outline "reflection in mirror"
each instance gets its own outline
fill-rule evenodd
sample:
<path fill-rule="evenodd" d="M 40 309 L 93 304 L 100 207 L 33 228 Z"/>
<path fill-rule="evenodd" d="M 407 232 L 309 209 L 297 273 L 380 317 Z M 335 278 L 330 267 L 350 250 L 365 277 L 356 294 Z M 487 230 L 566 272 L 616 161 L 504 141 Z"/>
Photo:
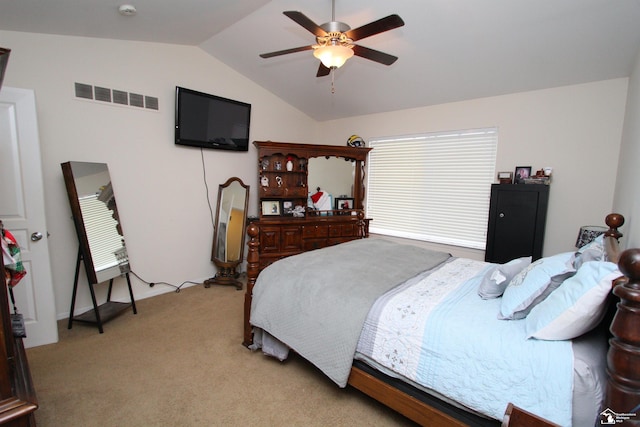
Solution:
<path fill-rule="evenodd" d="M 103 163 L 75 162 L 65 162 L 62 167 L 83 259 L 88 278 L 90 283 L 101 283 L 130 271 L 127 253 L 118 214 L 116 202 L 107 165 Z"/>
<path fill-rule="evenodd" d="M 225 285 L 233 285 L 238 289 L 242 289 L 242 283 L 238 279 L 237 267 L 242 261 L 244 249 L 244 241 L 249 193 L 249 186 L 245 185 L 240 178 L 232 177 L 219 187 L 212 255 L 212 260 L 219 270 L 214 277 L 204 282 L 206 288 L 212 284 Z"/>
<path fill-rule="evenodd" d="M 353 197 L 353 188 L 355 172 L 355 162 L 345 160 L 344 158 L 336 157 L 325 158 L 324 157 L 309 158 L 308 177 L 308 184 L 309 190 L 313 195 L 318 187 L 329 194 L 334 198 L 342 196 Z"/>

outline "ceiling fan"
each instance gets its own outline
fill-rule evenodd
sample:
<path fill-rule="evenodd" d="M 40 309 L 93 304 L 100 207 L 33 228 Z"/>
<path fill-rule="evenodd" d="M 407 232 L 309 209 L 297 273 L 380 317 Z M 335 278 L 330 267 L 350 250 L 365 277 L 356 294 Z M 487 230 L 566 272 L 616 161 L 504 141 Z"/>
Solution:
<path fill-rule="evenodd" d="M 309 50 L 313 50 L 315 57 L 321 60 L 316 77 L 327 76 L 331 71 L 343 65 L 348 59 L 354 55 L 386 65 L 392 65 L 398 58 L 392 55 L 356 44 L 353 42 L 387 31 L 403 26 L 404 22 L 398 15 L 393 14 L 352 30 L 347 24 L 335 20 L 335 0 L 332 0 L 332 20 L 319 26 L 302 13 L 298 11 L 286 11 L 282 13 L 316 36 L 316 44 L 261 54 L 260 57 L 267 58 Z"/>

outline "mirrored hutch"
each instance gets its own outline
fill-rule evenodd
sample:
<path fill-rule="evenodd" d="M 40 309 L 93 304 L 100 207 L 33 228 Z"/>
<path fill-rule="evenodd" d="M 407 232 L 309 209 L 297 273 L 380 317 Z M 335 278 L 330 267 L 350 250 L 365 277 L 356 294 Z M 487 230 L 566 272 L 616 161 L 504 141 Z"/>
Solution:
<path fill-rule="evenodd" d="M 363 202 L 365 196 L 364 175 L 366 160 L 370 148 L 261 141 L 255 141 L 254 145 L 258 148 L 258 172 L 259 176 L 258 195 L 259 219 L 251 224 L 259 227 L 259 266 L 260 270 L 280 258 L 368 236 L 369 219 L 364 218 Z M 353 202 L 343 206 L 330 205 L 331 209 L 316 210 L 310 207 L 309 195 L 316 192 L 318 188 L 309 188 L 310 165 L 316 158 L 332 159 L 343 163 L 348 162 L 352 167 L 350 187 L 350 194 L 334 194 L 333 197 L 344 196 Z M 322 182 L 314 182 L 313 185 L 323 186 Z M 314 177 L 315 181 L 323 181 L 323 178 Z M 327 182 L 332 177 L 326 177 Z"/>

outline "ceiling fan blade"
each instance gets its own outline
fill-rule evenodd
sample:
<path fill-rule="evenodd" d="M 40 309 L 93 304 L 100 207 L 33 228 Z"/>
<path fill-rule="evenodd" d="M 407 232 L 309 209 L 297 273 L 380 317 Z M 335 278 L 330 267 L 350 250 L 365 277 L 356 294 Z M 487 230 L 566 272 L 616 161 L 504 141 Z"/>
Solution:
<path fill-rule="evenodd" d="M 283 14 L 284 14 L 304 28 L 313 34 L 318 37 L 324 36 L 328 33 L 323 29 L 301 12 L 297 11 L 284 11 Z"/>
<path fill-rule="evenodd" d="M 358 45 L 353 45 L 353 50 L 355 55 L 386 65 L 390 65 L 394 63 L 398 58 L 398 57 L 376 50 L 368 48 Z"/>
<path fill-rule="evenodd" d="M 397 14 L 393 14 L 355 29 L 348 31 L 344 34 L 352 40 L 356 41 L 387 31 L 403 26 L 405 22 Z"/>
<path fill-rule="evenodd" d="M 294 48 L 277 51 L 262 54 L 258 55 L 262 58 L 269 58 L 282 55 L 299 52 L 313 49 L 311 45 L 307 46 L 305 46 Z"/>
<path fill-rule="evenodd" d="M 321 61 L 317 72 L 316 77 L 322 77 L 330 74 L 330 68 L 326 67 Z"/>

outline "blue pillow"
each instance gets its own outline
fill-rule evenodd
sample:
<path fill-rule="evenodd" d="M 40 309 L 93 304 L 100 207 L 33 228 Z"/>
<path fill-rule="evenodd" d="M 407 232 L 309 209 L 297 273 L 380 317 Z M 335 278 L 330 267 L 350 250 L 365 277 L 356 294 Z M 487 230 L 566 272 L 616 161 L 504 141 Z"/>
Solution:
<path fill-rule="evenodd" d="M 607 305 L 607 297 L 612 287 L 612 281 L 621 276 L 615 263 L 603 261 L 587 261 L 580 267 L 575 275 L 568 279 L 542 302 L 531 310 L 526 319 L 525 326 L 527 337 L 548 340 L 566 340 L 575 338 L 591 330 L 600 322 L 606 311 Z"/>
<path fill-rule="evenodd" d="M 534 306 L 542 301 L 566 279 L 576 273 L 573 264 L 575 256 L 573 251 L 539 259 L 531 264 L 515 276 L 509 283 L 502 297 L 500 313 L 498 315 L 498 319 L 524 319 Z"/>

